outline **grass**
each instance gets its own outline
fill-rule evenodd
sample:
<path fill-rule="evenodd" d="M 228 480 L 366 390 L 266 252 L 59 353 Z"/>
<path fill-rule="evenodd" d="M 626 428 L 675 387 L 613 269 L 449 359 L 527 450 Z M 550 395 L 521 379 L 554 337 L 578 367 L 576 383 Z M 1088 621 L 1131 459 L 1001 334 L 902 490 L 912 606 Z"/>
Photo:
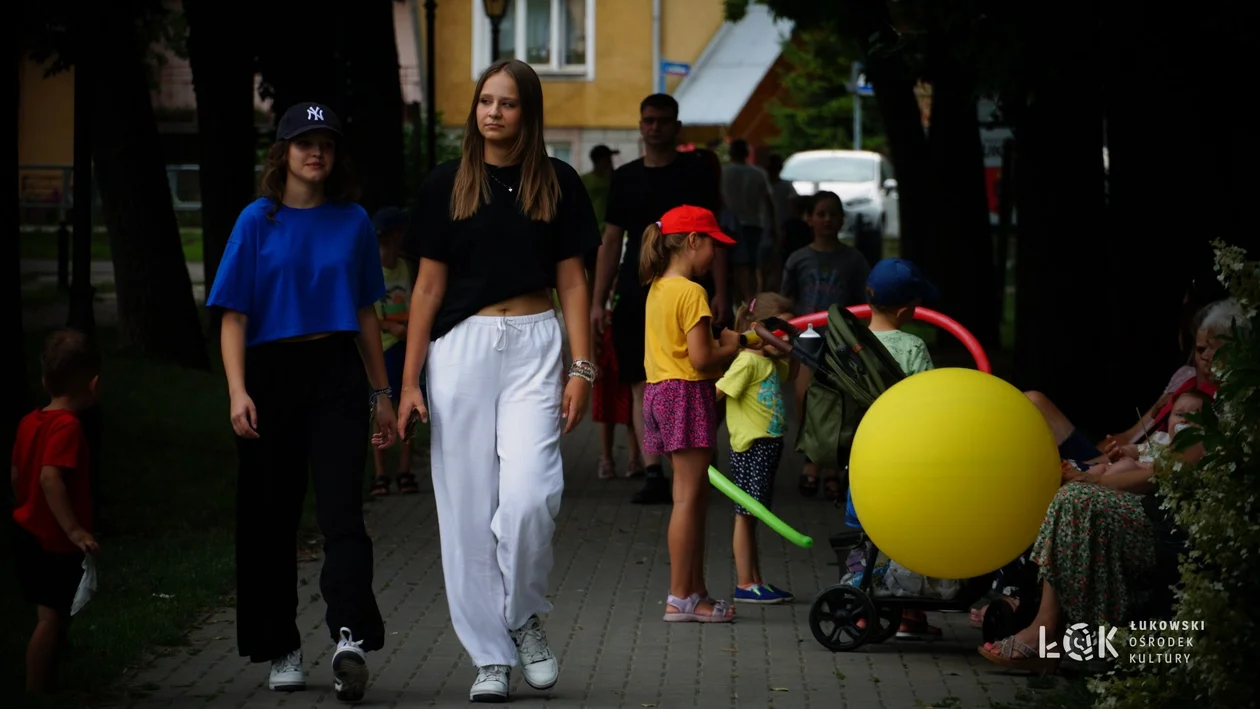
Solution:
<path fill-rule="evenodd" d="M 234 583 L 233 537 L 236 460 L 233 436 L 227 420 L 228 402 L 220 365 L 209 372 L 196 372 L 141 359 L 110 347 L 113 332 L 101 332 L 107 355 L 102 380 L 105 429 L 100 470 L 93 474 L 100 487 L 95 530 L 102 549 L 99 559 L 100 586 L 94 599 L 71 626 L 72 651 L 59 670 L 58 685 L 66 691 L 39 705 L 57 709 L 82 705 L 115 693 L 119 677 L 143 663 L 148 651 L 185 644 L 189 630 L 212 609 L 229 605 Z M 7 574 L 12 565 L 10 544 L 0 544 L 0 568 L 6 569 L 6 580 L 0 587 L 0 681 L 10 688 L 23 687 L 25 645 L 34 622 L 34 609 L 26 605 Z M 45 333 L 26 333 L 25 352 L 33 402 L 47 401 L 38 386 L 37 351 Z M 308 497 L 300 539 L 315 536 L 312 497 Z M 427 430 L 420 429 L 418 445 L 425 445 Z"/>
<path fill-rule="evenodd" d="M 58 257 L 58 237 L 57 230 L 24 230 L 20 232 L 21 259 L 48 259 L 53 260 Z M 202 233 L 200 229 L 190 228 L 182 228 L 180 233 L 186 261 L 191 262 L 200 262 L 204 260 L 203 254 Z M 104 229 L 94 229 L 91 240 L 92 260 L 96 261 L 111 260 L 111 255 L 107 234 Z"/>
<path fill-rule="evenodd" d="M 1079 675 L 1069 675 L 1060 677 L 1032 678 L 1028 679 L 1028 688 L 1017 691 L 1014 702 L 992 702 L 989 709 L 1077 709 L 1094 706 L 1097 697 L 1088 690 L 1087 677 Z"/>

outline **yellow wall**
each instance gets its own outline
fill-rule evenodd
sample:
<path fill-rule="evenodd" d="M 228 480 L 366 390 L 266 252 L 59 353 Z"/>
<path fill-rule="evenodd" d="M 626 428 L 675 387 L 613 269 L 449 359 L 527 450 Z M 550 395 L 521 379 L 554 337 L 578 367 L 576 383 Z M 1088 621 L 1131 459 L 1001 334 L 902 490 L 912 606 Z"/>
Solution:
<path fill-rule="evenodd" d="M 18 126 L 18 164 L 48 164 L 69 165 L 73 164 L 73 71 L 65 71 L 48 78 L 43 77 L 44 67 L 24 57 L 18 67 L 20 87 Z"/>
<path fill-rule="evenodd" d="M 725 20 L 723 4 L 717 0 L 662 0 L 662 60 L 691 64 L 694 70 L 695 63 Z M 666 83 L 667 90 L 672 93 L 682 81 L 684 77 L 668 76 Z"/>
<path fill-rule="evenodd" d="M 546 105 L 547 127 L 617 128 L 632 129 L 638 126 L 638 102 L 656 89 L 652 61 L 652 0 L 597 0 L 595 12 L 595 80 L 567 78 L 553 79 L 542 76 Z M 448 127 L 461 127 L 470 109 L 475 83 L 471 76 L 473 3 L 465 0 L 443 3 L 437 11 L 436 43 L 437 105 Z M 717 0 L 662 0 L 662 59 L 693 64 L 723 21 L 723 5 Z M 680 79 L 670 76 L 669 89 L 675 88 Z M 478 2 L 476 12 L 482 13 Z"/>

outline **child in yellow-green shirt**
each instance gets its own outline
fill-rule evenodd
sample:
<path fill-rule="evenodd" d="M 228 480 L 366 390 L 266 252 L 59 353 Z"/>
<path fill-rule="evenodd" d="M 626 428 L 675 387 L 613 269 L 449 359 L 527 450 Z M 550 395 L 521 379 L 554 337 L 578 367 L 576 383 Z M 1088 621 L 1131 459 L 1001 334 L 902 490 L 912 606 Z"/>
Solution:
<path fill-rule="evenodd" d="M 373 222 L 377 235 L 382 268 L 386 288 L 385 293 L 374 305 L 380 326 L 385 365 L 394 405 L 397 406 L 402 387 L 402 373 L 405 357 L 407 332 L 413 277 L 406 261 L 400 255 L 400 248 L 408 223 L 407 212 L 395 207 L 384 207 L 374 215 Z M 410 472 L 411 446 L 409 441 L 403 440 L 400 444 L 396 481 L 398 492 L 405 494 L 416 494 L 419 490 L 415 475 Z M 373 447 L 375 475 L 371 491 L 372 496 L 389 495 L 391 479 L 386 470 L 386 451 Z"/>
<path fill-rule="evenodd" d="M 731 469 L 734 483 L 754 499 L 769 508 L 771 504 L 775 477 L 783 452 L 783 440 L 788 424 L 782 386 L 793 379 L 795 365 L 770 355 L 762 346 L 744 346 L 717 384 L 718 397 L 726 399 L 726 419 L 731 445 Z M 740 603 L 777 604 L 791 601 L 795 597 L 790 592 L 765 583 L 760 574 L 755 535 L 756 518 L 736 503 L 733 542 L 737 579 L 734 600 Z M 761 293 L 736 313 L 736 332 L 746 332 L 754 321 L 772 317 L 790 317 L 791 302 L 776 293 Z"/>

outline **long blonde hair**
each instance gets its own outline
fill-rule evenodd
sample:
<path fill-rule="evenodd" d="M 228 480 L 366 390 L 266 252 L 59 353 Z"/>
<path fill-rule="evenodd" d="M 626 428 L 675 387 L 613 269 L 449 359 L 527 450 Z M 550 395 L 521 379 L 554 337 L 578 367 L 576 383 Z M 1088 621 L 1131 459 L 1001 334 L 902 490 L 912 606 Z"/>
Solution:
<path fill-rule="evenodd" d="M 559 182 L 547 153 L 543 136 L 544 114 L 542 87 L 537 75 L 529 65 L 516 59 L 494 61 L 478 79 L 465 125 L 461 161 L 455 177 L 450 204 L 450 215 L 453 220 L 464 220 L 475 214 L 481 205 L 493 199 L 484 157 L 485 140 L 477 123 L 477 106 L 486 81 L 493 75 L 504 72 L 515 81 L 519 97 L 522 123 L 520 131 L 510 153 L 510 162 L 521 164 L 520 188 L 516 191 L 519 209 L 532 220 L 550 222 L 554 219 L 561 196 Z"/>
<path fill-rule="evenodd" d="M 653 279 L 661 277 L 667 269 L 674 254 L 683 251 L 686 247 L 691 233 L 664 234 L 657 223 L 652 223 L 643 232 L 640 256 L 639 275 L 642 285 L 649 285 Z"/>

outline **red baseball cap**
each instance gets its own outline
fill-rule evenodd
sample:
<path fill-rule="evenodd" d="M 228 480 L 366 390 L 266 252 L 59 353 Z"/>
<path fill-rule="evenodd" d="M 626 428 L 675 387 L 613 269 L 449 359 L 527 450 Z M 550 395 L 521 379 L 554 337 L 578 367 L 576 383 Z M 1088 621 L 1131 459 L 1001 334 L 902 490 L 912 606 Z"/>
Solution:
<path fill-rule="evenodd" d="M 736 240 L 722 232 L 717 220 L 711 211 L 703 208 L 687 205 L 683 205 L 670 210 L 657 223 L 663 234 L 690 233 L 694 232 L 706 234 L 718 242 L 734 246 Z"/>

